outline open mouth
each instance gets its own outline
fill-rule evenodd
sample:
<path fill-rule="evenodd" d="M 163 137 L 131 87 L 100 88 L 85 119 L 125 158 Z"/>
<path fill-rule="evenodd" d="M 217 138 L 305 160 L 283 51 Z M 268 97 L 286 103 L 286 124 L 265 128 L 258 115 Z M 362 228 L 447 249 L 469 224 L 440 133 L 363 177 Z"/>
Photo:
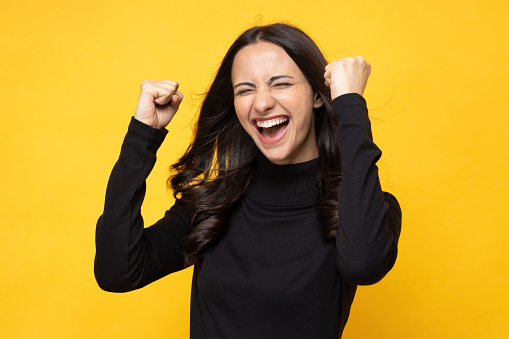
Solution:
<path fill-rule="evenodd" d="M 280 140 L 284 135 L 287 129 L 289 122 L 289 118 L 284 116 L 266 120 L 256 120 L 255 123 L 259 134 L 263 142 L 268 143 L 274 143 Z"/>

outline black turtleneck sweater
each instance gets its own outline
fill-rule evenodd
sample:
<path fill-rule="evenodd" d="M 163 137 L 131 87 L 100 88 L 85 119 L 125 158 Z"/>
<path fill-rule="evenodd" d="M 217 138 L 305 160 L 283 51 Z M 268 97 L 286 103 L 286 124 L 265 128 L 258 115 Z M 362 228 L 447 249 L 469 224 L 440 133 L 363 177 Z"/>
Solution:
<path fill-rule="evenodd" d="M 372 141 L 370 125 L 364 98 L 357 94 L 346 94 L 335 99 L 332 104 L 339 120 L 338 141 L 340 149 L 343 180 L 338 197 L 338 210 L 340 222 L 335 241 L 324 239 L 317 216 L 317 159 L 293 165 L 275 165 L 262 156 L 258 162 L 255 176 L 238 208 L 232 213 L 227 230 L 220 239 L 204 252 L 202 264 L 194 266 L 191 303 L 191 338 L 339 338 L 346 323 L 357 285 L 376 283 L 394 266 L 401 227 L 401 211 L 396 199 L 388 193 L 381 191 L 376 163 L 382 153 Z M 140 211 L 145 192 L 145 181 L 157 159 L 155 155 L 167 132 L 150 127 L 132 118 L 121 152 L 108 183 L 104 212 L 97 223 L 95 273 L 99 286 L 108 291 L 123 292 L 139 288 L 168 274 L 184 268 L 182 257 L 182 240 L 190 233 L 188 218 L 179 200 L 154 226 L 144 228 Z"/>

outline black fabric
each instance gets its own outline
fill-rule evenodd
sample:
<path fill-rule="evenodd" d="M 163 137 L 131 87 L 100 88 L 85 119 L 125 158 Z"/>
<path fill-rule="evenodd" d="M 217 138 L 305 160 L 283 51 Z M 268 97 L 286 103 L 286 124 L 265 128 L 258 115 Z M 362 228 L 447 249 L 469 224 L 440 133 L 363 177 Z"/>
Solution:
<path fill-rule="evenodd" d="M 370 124 L 364 98 L 357 94 L 344 94 L 332 102 L 340 124 L 337 137 L 341 155 L 343 181 L 338 197 L 338 211 L 341 223 L 335 240 L 324 240 L 316 213 L 316 195 L 317 159 L 298 164 L 276 165 L 261 156 L 257 165 L 256 175 L 239 206 L 231 215 L 228 229 L 219 240 L 205 251 L 202 264 L 194 267 L 191 298 L 191 338 L 339 338 L 347 320 L 357 285 L 376 283 L 393 267 L 397 254 L 397 244 L 401 228 L 401 210 L 397 201 L 391 194 L 381 191 L 376 163 L 382 153 L 372 141 Z M 107 291 L 124 292 L 139 288 L 170 273 L 183 269 L 182 241 L 189 233 L 189 222 L 179 201 L 153 226 L 144 229 L 140 211 L 145 192 L 145 181 L 156 160 L 155 153 L 168 131 L 154 129 L 133 118 L 108 184 L 104 212 L 97 223 L 95 273 L 98 284 Z"/>

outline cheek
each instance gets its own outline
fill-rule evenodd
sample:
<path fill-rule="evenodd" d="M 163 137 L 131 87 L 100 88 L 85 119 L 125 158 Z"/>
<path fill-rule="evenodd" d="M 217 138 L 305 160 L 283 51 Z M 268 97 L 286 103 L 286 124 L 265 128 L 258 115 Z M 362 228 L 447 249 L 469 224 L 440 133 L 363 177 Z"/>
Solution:
<path fill-rule="evenodd" d="M 305 109 L 301 111 L 298 117 L 296 117 L 296 123 L 298 132 L 301 137 L 307 135 L 314 130 L 314 124 L 315 114 L 313 108 L 308 108 L 310 109 Z"/>
<path fill-rule="evenodd" d="M 292 117 L 297 125 L 299 129 L 307 129 L 314 118 L 314 109 L 312 105 L 312 101 L 307 99 L 298 101 L 293 97 L 286 101 L 287 102 L 287 106 L 288 111 L 292 112 Z"/>

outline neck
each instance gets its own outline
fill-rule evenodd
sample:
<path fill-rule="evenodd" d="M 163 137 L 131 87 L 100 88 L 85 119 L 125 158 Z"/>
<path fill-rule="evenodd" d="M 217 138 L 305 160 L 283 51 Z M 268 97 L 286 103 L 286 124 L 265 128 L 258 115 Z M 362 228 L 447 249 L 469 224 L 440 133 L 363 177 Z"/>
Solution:
<path fill-rule="evenodd" d="M 317 182 L 318 158 L 297 164 L 279 165 L 270 162 L 262 153 L 257 163 L 256 173 L 246 192 L 246 196 L 250 199 L 260 204 L 274 206 L 296 206 L 316 203 L 317 195 Z"/>

